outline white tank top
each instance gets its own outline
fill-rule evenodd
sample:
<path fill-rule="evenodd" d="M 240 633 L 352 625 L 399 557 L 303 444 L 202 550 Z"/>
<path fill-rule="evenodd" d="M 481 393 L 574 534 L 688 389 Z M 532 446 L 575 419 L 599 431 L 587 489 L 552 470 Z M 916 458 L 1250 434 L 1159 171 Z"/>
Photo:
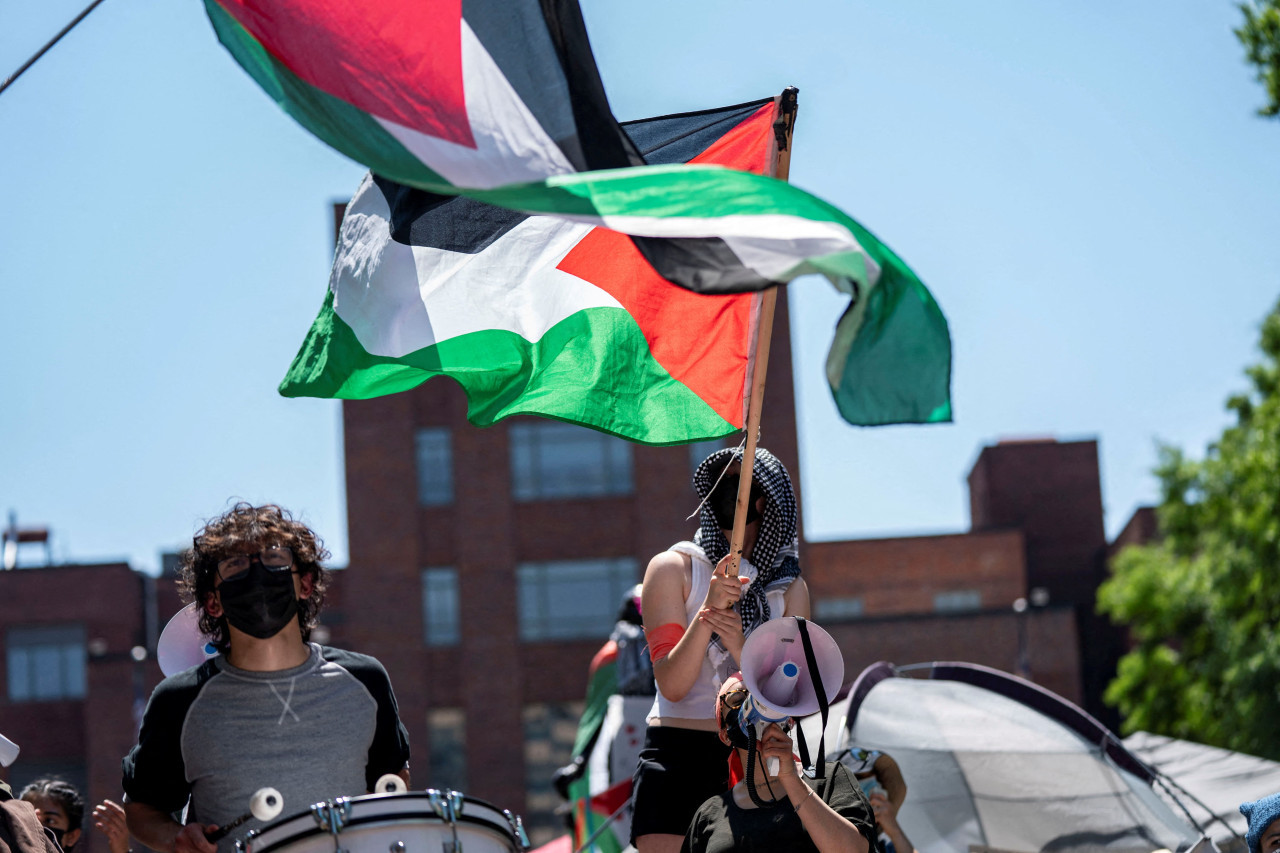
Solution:
<path fill-rule="evenodd" d="M 720 661 L 713 661 L 710 656 L 717 651 L 709 644 L 703 656 L 699 675 L 685 697 L 677 702 L 669 699 L 658 689 L 649 717 L 697 719 L 715 719 L 715 698 L 724 679 L 738 669 L 729 653 L 720 653 Z M 691 561 L 691 581 L 690 592 L 685 602 L 686 614 L 686 628 L 693 623 L 705 599 L 714 567 L 700 546 L 688 541 L 683 541 L 671 546 L 668 550 L 689 556 Z M 785 609 L 785 588 L 766 592 L 766 598 L 769 608 L 769 619 L 783 616 Z M 739 573 L 754 582 L 758 570 L 745 558 L 741 561 Z"/>

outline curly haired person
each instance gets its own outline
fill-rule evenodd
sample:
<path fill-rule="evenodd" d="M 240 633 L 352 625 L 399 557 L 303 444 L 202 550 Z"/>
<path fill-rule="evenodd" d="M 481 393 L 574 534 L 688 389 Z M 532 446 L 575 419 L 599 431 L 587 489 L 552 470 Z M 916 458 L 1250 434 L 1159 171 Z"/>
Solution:
<path fill-rule="evenodd" d="M 221 653 L 196 667 L 166 678 L 155 690 L 147 706 L 137 743 L 123 761 L 124 807 L 130 832 L 145 845 L 163 853 L 229 853 L 234 847 L 234 835 L 212 844 L 205 835 L 247 812 L 253 792 L 268 786 L 280 791 L 286 808 L 298 810 L 318 801 L 370 792 L 381 775 L 395 773 L 408 782 L 408 743 L 388 676 L 380 663 L 368 656 L 310 643 L 329 578 L 321 563 L 330 556 L 314 532 L 279 506 L 239 503 L 204 526 L 181 556 L 180 590 L 195 601 L 201 629 Z M 185 808 L 187 824 L 181 825 L 172 816 Z M 242 826 L 241 832 L 262 825 L 255 818 Z"/>

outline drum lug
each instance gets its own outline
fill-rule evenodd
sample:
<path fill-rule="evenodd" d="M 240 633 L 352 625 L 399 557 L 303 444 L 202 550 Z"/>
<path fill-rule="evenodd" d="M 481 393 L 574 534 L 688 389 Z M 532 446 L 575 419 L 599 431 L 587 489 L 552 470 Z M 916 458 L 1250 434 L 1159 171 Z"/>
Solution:
<path fill-rule="evenodd" d="M 521 850 L 526 850 L 531 846 L 526 832 L 523 826 L 522 818 L 508 809 L 504 809 L 503 813 L 507 820 L 511 828 L 513 835 L 517 840 Z"/>
<path fill-rule="evenodd" d="M 334 853 L 349 853 L 340 844 L 339 835 L 349 819 L 351 811 L 351 802 L 349 797 L 342 797 L 330 801 L 313 804 L 310 809 L 314 819 L 319 827 L 331 834 L 334 845 Z"/>
<path fill-rule="evenodd" d="M 436 789 L 429 789 L 427 793 L 429 802 L 435 814 L 448 823 L 452 836 L 452 840 L 442 843 L 442 853 L 463 853 L 462 843 L 458 838 L 456 821 L 462 811 L 464 803 L 464 797 L 461 792 L 450 790 L 441 791 Z"/>

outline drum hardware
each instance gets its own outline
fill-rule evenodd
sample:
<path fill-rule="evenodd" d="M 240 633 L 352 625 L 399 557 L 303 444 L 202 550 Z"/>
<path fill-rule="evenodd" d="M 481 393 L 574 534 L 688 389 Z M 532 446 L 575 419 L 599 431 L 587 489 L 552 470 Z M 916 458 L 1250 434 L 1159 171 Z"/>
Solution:
<path fill-rule="evenodd" d="M 314 804 L 309 808 L 317 826 L 331 834 L 334 847 L 334 853 L 349 853 L 340 844 L 339 836 L 351 813 L 351 801 L 349 797 L 342 797 L 328 801 Z"/>
<path fill-rule="evenodd" d="M 245 834 L 237 846 L 237 853 L 450 853 L 499 853 L 524 853 L 529 843 L 520 818 L 491 804 L 450 790 L 403 792 L 382 792 L 326 801 Z"/>
<path fill-rule="evenodd" d="M 507 820 L 511 828 L 513 836 L 518 842 L 522 850 L 527 850 L 531 846 L 526 832 L 523 826 L 522 818 L 508 809 L 504 809 L 502 813 Z"/>
<path fill-rule="evenodd" d="M 462 845 L 458 839 L 457 828 L 457 820 L 463 809 L 464 796 L 461 792 L 452 790 L 441 791 L 434 789 L 428 789 L 427 793 L 431 807 L 435 814 L 448 823 L 452 836 L 452 841 L 443 843 L 443 853 L 463 853 Z"/>
<path fill-rule="evenodd" d="M 205 832 L 205 836 L 208 841 L 216 843 L 242 824 L 252 818 L 256 818 L 265 823 L 273 820 L 279 816 L 283 808 L 283 798 L 279 791 L 271 787 L 265 787 L 256 791 L 251 797 L 249 806 L 250 811 L 220 826 L 214 830 Z"/>

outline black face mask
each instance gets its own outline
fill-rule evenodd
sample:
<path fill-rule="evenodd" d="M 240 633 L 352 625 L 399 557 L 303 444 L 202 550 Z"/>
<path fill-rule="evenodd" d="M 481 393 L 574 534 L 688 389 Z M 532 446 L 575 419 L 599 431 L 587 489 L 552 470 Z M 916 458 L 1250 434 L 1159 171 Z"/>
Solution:
<path fill-rule="evenodd" d="M 45 826 L 44 829 L 53 835 L 59 847 L 65 849 L 63 846 L 63 838 L 67 830 Z"/>
<path fill-rule="evenodd" d="M 260 639 L 267 639 L 277 634 L 298 612 L 297 600 L 293 585 L 293 576 L 290 570 L 269 571 L 255 558 L 243 576 L 225 581 L 218 587 L 224 612 L 229 623 L 238 630 Z"/>
<path fill-rule="evenodd" d="M 721 528 L 725 530 L 732 529 L 739 485 L 739 474 L 732 474 L 724 476 L 710 494 L 707 502 Z M 761 514 L 756 505 L 764 493 L 762 487 L 753 480 L 751 485 L 746 520 L 747 525 L 761 518 Z"/>

